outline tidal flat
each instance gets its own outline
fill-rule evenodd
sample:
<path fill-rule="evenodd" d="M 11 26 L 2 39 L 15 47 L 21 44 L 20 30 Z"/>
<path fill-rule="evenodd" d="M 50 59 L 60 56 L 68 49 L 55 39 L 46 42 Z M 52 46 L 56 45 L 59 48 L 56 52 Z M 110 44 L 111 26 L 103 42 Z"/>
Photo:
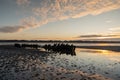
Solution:
<path fill-rule="evenodd" d="M 42 60 L 46 60 L 46 59 L 51 53 L 49 52 L 37 50 L 29 49 L 23 49 L 15 48 L 14 46 L 8 45 L 6 45 L 2 46 L 1 44 L 0 49 L 0 80 L 112 80 L 109 78 L 107 78 L 102 75 L 97 74 L 91 74 L 81 71 L 77 69 L 67 69 L 63 67 L 57 67 L 53 65 L 50 65 L 46 63 Z"/>

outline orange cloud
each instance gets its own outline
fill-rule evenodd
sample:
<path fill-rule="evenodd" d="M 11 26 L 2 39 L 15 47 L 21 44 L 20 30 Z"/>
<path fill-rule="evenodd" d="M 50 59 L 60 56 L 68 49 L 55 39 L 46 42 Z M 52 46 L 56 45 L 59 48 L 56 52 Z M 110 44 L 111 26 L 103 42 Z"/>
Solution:
<path fill-rule="evenodd" d="M 42 2 L 41 0 L 40 7 L 37 7 L 32 9 L 35 16 L 36 15 L 38 17 L 40 17 L 42 22 L 47 21 L 46 24 L 49 22 L 55 22 L 53 21 L 63 20 L 71 18 L 78 18 L 88 15 L 96 15 L 106 12 L 116 9 L 119 9 L 120 7 L 120 0 L 113 0 L 115 1 L 111 0 L 46 0 L 48 1 L 43 0 Z"/>
<path fill-rule="evenodd" d="M 42 24 L 42 23 L 47 24 L 48 22 L 52 22 L 60 20 L 63 20 L 71 18 L 79 18 L 90 14 L 92 15 L 96 15 L 106 12 L 116 9 L 120 8 L 120 0 L 113 0 L 115 1 L 111 0 L 49 0 L 45 1 L 47 0 L 42 0 L 40 3 L 39 7 L 36 7 L 32 9 L 35 16 L 39 17 L 42 20 L 39 20 L 39 26 L 43 25 Z"/>
<path fill-rule="evenodd" d="M 120 0 L 50 0 L 46 1 L 44 0 L 39 4 L 43 6 L 41 6 L 33 9 L 33 12 L 36 13 L 34 14 L 43 18 L 56 18 L 57 20 L 61 20 L 61 17 L 65 17 L 65 19 L 68 18 L 77 18 L 91 14 L 92 15 L 96 15 L 106 12 L 116 9 L 120 8 Z"/>

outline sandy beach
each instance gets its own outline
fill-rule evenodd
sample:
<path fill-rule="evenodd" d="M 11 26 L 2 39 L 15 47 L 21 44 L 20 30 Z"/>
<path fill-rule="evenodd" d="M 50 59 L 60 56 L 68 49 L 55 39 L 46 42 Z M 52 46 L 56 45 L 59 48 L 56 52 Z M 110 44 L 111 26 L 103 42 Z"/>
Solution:
<path fill-rule="evenodd" d="M 0 48 L 0 80 L 112 80 L 108 78 L 106 78 L 103 76 L 96 73 L 96 74 L 91 75 L 87 73 L 83 72 L 79 70 L 68 70 L 61 67 L 62 68 L 57 68 L 54 66 L 48 65 L 42 62 L 41 60 L 45 58 L 48 54 L 51 54 L 48 52 L 43 51 L 32 49 L 34 50 L 30 49 L 16 48 L 12 46 L 8 45 L 1 45 Z"/>

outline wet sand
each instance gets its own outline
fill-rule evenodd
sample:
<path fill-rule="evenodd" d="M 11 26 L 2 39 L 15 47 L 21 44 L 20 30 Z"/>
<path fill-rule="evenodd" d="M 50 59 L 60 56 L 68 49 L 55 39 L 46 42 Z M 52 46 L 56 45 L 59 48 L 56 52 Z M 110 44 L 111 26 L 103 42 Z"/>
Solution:
<path fill-rule="evenodd" d="M 42 62 L 42 59 L 47 58 L 45 57 L 49 55 L 47 54 L 51 54 L 50 53 L 43 51 L 32 49 L 26 49 L 16 48 L 12 46 L 8 45 L 4 45 L 3 47 L 1 44 L 0 49 L 0 80 L 112 80 L 107 78 L 106 78 L 103 76 L 96 73 L 96 74 L 91 75 L 78 70 L 68 70 L 61 67 L 62 68 L 57 68 L 54 66 L 48 65 Z"/>

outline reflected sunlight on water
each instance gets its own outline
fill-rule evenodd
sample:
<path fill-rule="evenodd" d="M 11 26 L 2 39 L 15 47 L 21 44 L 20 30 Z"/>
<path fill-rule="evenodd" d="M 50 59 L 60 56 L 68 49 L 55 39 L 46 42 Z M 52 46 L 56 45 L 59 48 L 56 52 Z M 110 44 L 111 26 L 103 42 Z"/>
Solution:
<path fill-rule="evenodd" d="M 119 70 L 120 66 L 120 52 L 116 52 L 107 50 L 93 49 L 85 49 L 77 48 L 76 51 L 76 56 L 74 56 L 63 54 L 59 55 L 61 54 L 50 54 L 47 58 L 47 59 L 46 63 L 50 65 L 53 65 L 57 67 L 64 67 L 62 68 L 73 70 L 71 69 L 75 70 L 74 69 L 80 70 L 84 72 L 86 72 L 90 74 L 98 74 L 102 75 L 106 77 L 109 77 L 114 80 L 120 80 L 120 68 Z"/>
<path fill-rule="evenodd" d="M 98 46 L 109 46 L 109 44 L 105 43 L 102 43 L 98 44 Z"/>
<path fill-rule="evenodd" d="M 79 52 L 85 52 L 96 53 L 105 55 L 112 56 L 119 56 L 120 54 L 120 52 L 118 52 L 107 50 L 95 49 L 85 49 L 77 48 L 76 50 L 77 54 Z"/>

